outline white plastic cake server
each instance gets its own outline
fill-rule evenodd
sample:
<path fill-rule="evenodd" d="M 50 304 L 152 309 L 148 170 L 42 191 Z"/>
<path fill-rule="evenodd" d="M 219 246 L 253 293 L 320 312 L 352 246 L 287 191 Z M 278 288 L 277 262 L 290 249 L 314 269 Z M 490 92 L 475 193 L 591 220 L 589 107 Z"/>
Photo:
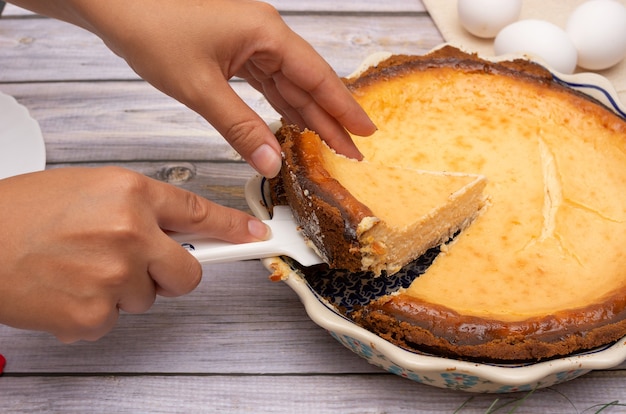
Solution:
<path fill-rule="evenodd" d="M 313 249 L 308 246 L 303 235 L 298 231 L 297 224 L 294 219 L 291 210 L 288 206 L 274 206 L 273 211 L 273 216 L 271 220 L 263 220 L 271 229 L 271 238 L 265 241 L 236 244 L 214 239 L 208 239 L 198 235 L 190 234 L 174 234 L 170 236 L 182 245 L 201 263 L 221 263 L 242 260 L 272 257 L 283 255 L 291 257 L 304 266 L 310 266 L 324 262 Z"/>

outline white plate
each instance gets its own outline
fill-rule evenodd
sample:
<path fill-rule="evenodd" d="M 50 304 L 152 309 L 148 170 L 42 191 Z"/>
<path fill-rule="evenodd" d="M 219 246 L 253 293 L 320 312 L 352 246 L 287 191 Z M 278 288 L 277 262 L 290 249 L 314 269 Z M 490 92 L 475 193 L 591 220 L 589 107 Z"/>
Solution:
<path fill-rule="evenodd" d="M 45 145 L 39 125 L 30 115 L 27 109 L 10 96 L 0 92 L 0 179 L 29 172 L 39 171 L 45 168 L 46 158 Z"/>

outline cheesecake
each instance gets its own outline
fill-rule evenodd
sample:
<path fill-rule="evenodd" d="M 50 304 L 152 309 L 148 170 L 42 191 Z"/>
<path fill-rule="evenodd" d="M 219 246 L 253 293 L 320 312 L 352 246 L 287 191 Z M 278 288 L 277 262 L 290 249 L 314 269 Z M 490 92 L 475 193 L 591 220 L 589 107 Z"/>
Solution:
<path fill-rule="evenodd" d="M 487 176 L 486 192 L 490 197 L 490 208 L 456 238 L 454 248 L 438 256 L 430 267 L 406 289 L 374 301 L 351 315 L 355 322 L 404 348 L 464 359 L 484 361 L 522 361 L 547 359 L 606 345 L 626 335 L 626 141 L 626 120 L 596 101 L 557 82 L 545 68 L 524 60 L 492 63 L 448 46 L 425 56 L 394 56 L 346 82 L 348 87 L 379 128 L 372 138 L 353 137 L 364 158 L 372 163 L 438 171 L 456 171 Z"/>
<path fill-rule="evenodd" d="M 441 244 L 466 227 L 474 220 L 485 205 L 484 189 L 487 181 L 481 175 L 402 168 L 351 159 L 338 154 L 327 146 L 315 132 L 308 130 L 301 131 L 295 126 L 285 126 L 277 132 L 283 151 L 283 166 L 281 174 L 286 199 L 302 232 L 322 258 L 333 268 L 392 275 L 430 249 Z"/>
<path fill-rule="evenodd" d="M 346 315 L 356 323 L 402 348 L 422 353 L 482 362 L 529 362 L 564 356 L 604 346 L 626 336 L 626 135 L 626 120 L 590 97 L 561 84 L 544 67 L 523 59 L 495 63 L 447 46 L 423 56 L 393 56 L 346 80 L 345 84 L 379 129 L 370 137 L 352 136 L 374 176 L 374 165 L 412 170 L 445 172 L 486 177 L 484 193 L 489 195 L 489 206 L 455 237 L 452 248 L 442 250 L 429 267 L 405 288 L 376 299 Z M 320 216 L 319 245 L 335 245 L 335 234 L 326 239 L 324 221 L 337 218 Z M 351 204 L 340 192 L 328 197 L 350 212 Z M 416 203 L 422 198 L 420 191 L 412 191 L 397 206 Z M 383 183 L 377 197 L 392 199 L 397 196 Z M 308 167 L 291 167 L 294 176 L 306 176 Z M 357 181 L 360 171 L 343 172 Z M 374 210 L 376 200 L 361 203 Z M 376 179 L 368 175 L 360 185 Z M 346 221 L 354 230 L 356 221 Z"/>

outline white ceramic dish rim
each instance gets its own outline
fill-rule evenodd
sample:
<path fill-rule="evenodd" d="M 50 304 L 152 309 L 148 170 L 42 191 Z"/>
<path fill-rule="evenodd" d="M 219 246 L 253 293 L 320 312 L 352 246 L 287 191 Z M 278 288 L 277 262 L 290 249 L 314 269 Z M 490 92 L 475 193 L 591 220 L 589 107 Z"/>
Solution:
<path fill-rule="evenodd" d="M 588 370 L 612 368 L 626 360 L 626 336 L 606 349 L 525 365 L 499 365 L 471 362 L 415 353 L 398 347 L 340 315 L 328 305 L 312 290 L 304 279 L 279 258 L 261 259 L 265 267 L 273 272 L 275 268 L 288 269 L 288 277 L 283 280 L 298 296 L 311 320 L 321 327 L 329 331 L 350 336 L 369 344 L 398 366 L 421 373 L 458 372 L 477 376 L 495 383 L 513 386 L 535 383 L 552 374 L 573 370 Z M 245 193 L 248 204 L 256 216 L 263 219 L 269 219 L 268 212 L 261 201 L 265 198 L 261 195 L 262 177 L 257 176 L 250 179 L 246 184 Z"/>
<path fill-rule="evenodd" d="M 543 379 L 557 373 L 577 370 L 586 371 L 612 368 L 626 361 L 626 337 L 607 347 L 579 354 L 528 364 L 490 364 L 464 361 L 416 353 L 401 348 L 389 342 L 340 315 L 313 292 L 306 281 L 279 258 L 268 258 L 261 261 L 270 272 L 277 266 L 290 269 L 288 277 L 283 280 L 299 297 L 312 321 L 326 330 L 349 336 L 369 344 L 391 361 L 400 367 L 420 373 L 460 372 L 502 385 L 516 386 L 539 383 Z M 621 103 L 615 90 L 609 80 L 602 76 L 594 73 L 563 74 L 549 69 L 547 65 L 539 59 L 526 55 L 508 55 L 486 60 L 497 61 L 519 58 L 533 60 L 550 70 L 556 80 L 593 97 L 626 119 L 626 106 Z M 270 217 L 261 200 L 265 199 L 261 193 L 261 176 L 250 179 L 246 186 L 245 192 L 247 201 L 254 214 L 263 219 Z M 369 67 L 376 64 L 392 54 L 388 52 L 379 52 L 369 56 L 350 77 L 356 76 Z"/>

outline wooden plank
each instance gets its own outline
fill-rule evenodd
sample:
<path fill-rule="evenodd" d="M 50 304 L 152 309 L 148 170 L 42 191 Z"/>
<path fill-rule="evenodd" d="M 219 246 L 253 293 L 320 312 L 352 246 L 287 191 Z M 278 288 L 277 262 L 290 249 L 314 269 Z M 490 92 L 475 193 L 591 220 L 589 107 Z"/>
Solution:
<path fill-rule="evenodd" d="M 281 12 L 309 12 L 313 11 L 318 12 L 393 12 L 397 13 L 418 12 L 424 12 L 425 8 L 420 0 L 392 0 L 382 1 L 344 0 L 340 2 L 332 0 L 266 0 L 266 2 L 273 5 Z M 11 4 L 7 4 L 2 16 L 6 17 L 27 16 L 32 16 L 32 12 L 20 8 Z"/>
<path fill-rule="evenodd" d="M 8 19 L 0 24 L 0 45 L 3 55 L 0 59 L 3 69 L 0 73 L 0 83 L 5 82 L 87 80 L 118 80 L 137 79 L 136 75 L 128 68 L 124 61 L 109 51 L 97 37 L 79 28 L 51 19 L 40 18 L 36 19 Z M 414 15 L 340 14 L 336 15 L 286 15 L 285 20 L 293 29 L 313 45 L 341 76 L 346 76 L 369 54 L 383 50 L 399 53 L 422 53 L 441 43 L 443 39 L 427 15 Z"/>
<path fill-rule="evenodd" d="M 379 413 L 443 413 L 482 414 L 488 412 L 542 413 L 623 412 L 626 401 L 626 379 L 624 372 L 594 373 L 551 388 L 537 390 L 531 394 L 521 393 L 502 395 L 477 395 L 425 386 L 390 375 L 260 376 L 211 376 L 183 377 L 179 376 L 105 377 L 0 377 L 0 398 L 3 410 L 13 413 L 52 412 L 108 412 L 125 413 L 148 412 L 152 413 L 179 412 L 276 413 L 342 413 L 346 414 Z M 613 401 L 614 406 L 605 406 Z"/>
<path fill-rule="evenodd" d="M 401 54 L 422 54 L 441 44 L 443 40 L 432 20 L 426 15 L 409 15 L 393 16 L 370 14 L 363 15 L 297 16 L 285 16 L 286 23 L 312 45 L 330 64 L 340 76 L 347 76 L 370 54 L 382 51 Z"/>
<path fill-rule="evenodd" d="M 398 13 L 425 12 L 425 8 L 420 0 L 390 0 L 386 1 L 366 0 L 344 0 L 339 2 L 334 0 L 266 0 L 266 2 L 272 4 L 280 11 L 304 12 L 308 13 L 315 12 L 377 12 Z"/>
<path fill-rule="evenodd" d="M 257 261 L 242 262 L 204 266 L 204 277 L 198 288 L 190 294 L 179 298 L 159 298 L 150 311 L 141 315 L 122 314 L 118 324 L 112 332 L 96 342 L 82 342 L 71 345 L 62 344 L 49 334 L 18 330 L 0 325 L 0 351 L 7 359 L 6 374 L 27 373 L 195 373 L 199 374 L 310 373 L 369 373 L 381 371 L 342 346 L 308 318 L 295 293 L 282 283 L 268 281 L 269 272 Z"/>
<path fill-rule="evenodd" d="M 55 43 L 68 46 L 66 50 L 56 50 L 51 43 L 39 50 L 33 50 L 14 56 L 0 75 L 6 82 L 20 82 L 0 85 L 0 90 L 17 97 L 20 102 L 29 108 L 42 127 L 48 148 L 48 159 L 50 163 L 61 162 L 144 159 L 206 159 L 233 160 L 239 158 L 217 132 L 194 113 L 142 82 L 108 82 L 84 83 L 90 77 L 133 78 L 119 73 L 129 70 L 123 62 L 109 52 L 92 36 L 78 30 L 73 36 L 71 26 L 56 22 L 61 26 L 63 35 L 57 35 Z M 389 37 L 391 23 L 368 25 L 370 34 L 356 35 L 349 20 L 342 20 L 348 29 L 344 32 L 341 24 L 318 29 L 319 43 L 325 45 L 325 53 L 341 75 L 347 75 L 370 53 L 381 50 L 382 46 L 398 53 L 418 53 L 424 45 L 427 49 L 439 40 L 432 39 L 422 45 L 420 40 L 411 41 L 414 22 L 410 18 L 400 20 L 405 22 L 404 36 Z M 278 120 L 278 116 L 261 96 L 246 84 L 233 81 L 233 87 L 251 107 L 268 122 Z M 54 83 L 23 84 L 43 76 L 47 79 L 57 77 Z M 41 65 L 29 63 L 28 56 L 43 56 Z M 66 78 L 82 81 L 78 83 L 55 83 Z M 347 41 L 354 47 L 346 54 L 343 45 Z M 44 43 L 50 40 L 47 36 L 39 34 Z M 105 55 L 104 62 L 99 61 L 98 55 Z M 51 23 L 51 19 L 38 19 Z M 96 71 L 95 66 L 105 68 Z"/>
<path fill-rule="evenodd" d="M 0 75 L 0 82 L 25 81 L 34 81 L 76 79 L 75 73 L 80 72 L 85 73 L 88 79 L 134 79 L 138 78 L 122 59 L 112 53 L 98 37 L 80 28 L 57 20 L 45 18 L 35 18 L 31 19 L 3 19 L 0 23 L 0 49 L 3 55 L 0 59 L 3 69 Z"/>
<path fill-rule="evenodd" d="M 8 84 L 0 85 L 0 91 L 13 96 L 30 111 L 32 117 L 39 122 L 46 143 L 48 163 L 142 160 L 207 160 L 230 161 L 241 159 L 238 155 L 216 130 L 197 114 L 143 82 L 107 82 L 103 83 L 80 83 Z M 267 122 L 280 120 L 279 116 L 259 93 L 245 83 L 235 82 L 232 88 Z"/>
<path fill-rule="evenodd" d="M 92 168 L 115 165 L 124 167 L 162 181 L 167 182 L 196 193 L 214 202 L 250 213 L 249 209 L 244 197 L 244 185 L 250 178 L 255 176 L 256 172 L 247 164 L 242 162 L 236 163 L 195 162 L 183 161 L 144 162 L 127 162 L 121 163 L 117 162 L 54 164 L 47 168 L 70 168 L 79 166 Z"/>

